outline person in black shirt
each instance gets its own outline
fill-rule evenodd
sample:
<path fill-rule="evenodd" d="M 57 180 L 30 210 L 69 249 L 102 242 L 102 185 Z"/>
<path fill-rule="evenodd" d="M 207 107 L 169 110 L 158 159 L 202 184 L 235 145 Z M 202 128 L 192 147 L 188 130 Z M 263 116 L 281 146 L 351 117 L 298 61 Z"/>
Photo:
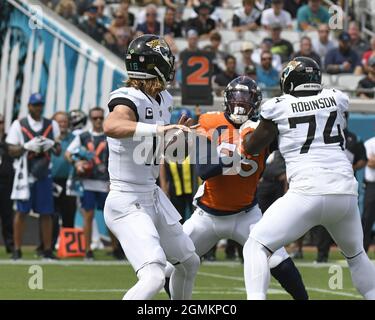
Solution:
<path fill-rule="evenodd" d="M 97 18 L 97 14 L 98 10 L 96 6 L 91 6 L 86 9 L 85 14 L 87 18 L 87 20 L 85 20 L 81 23 L 80 23 L 78 27 L 84 32 L 98 42 L 101 43 L 103 42 L 105 31 L 106 33 L 106 28 L 98 23 Z"/>
<path fill-rule="evenodd" d="M 375 90 L 375 56 L 369 59 L 368 64 L 368 70 L 369 72 L 367 76 L 359 81 L 357 91 L 357 96 L 367 99 L 373 99 L 375 95 L 374 96 Z M 369 92 L 361 89 L 373 89 L 373 92 Z"/>
<path fill-rule="evenodd" d="M 239 76 L 236 72 L 236 59 L 233 55 L 228 55 L 225 59 L 225 65 L 226 69 L 215 76 L 214 81 L 214 82 L 219 88 L 227 86 L 229 82 L 230 82 Z M 221 89 L 217 91 L 217 94 L 220 95 Z"/>
<path fill-rule="evenodd" d="M 288 11 L 291 15 L 293 19 L 296 19 L 297 15 L 297 12 L 300 7 L 306 4 L 307 4 L 307 0 L 284 0 L 284 10 Z"/>
<path fill-rule="evenodd" d="M 208 16 L 213 12 L 214 8 L 210 5 L 206 3 L 203 2 L 198 6 L 194 8 L 195 12 L 199 15 L 195 18 L 192 18 L 188 20 L 186 26 L 186 30 L 193 29 L 197 30 L 198 33 L 201 39 L 207 39 L 209 36 L 210 32 L 216 28 L 216 22 Z"/>
<path fill-rule="evenodd" d="M 10 197 L 12 190 L 14 173 L 13 164 L 13 159 L 9 156 L 7 144 L 6 145 L 5 140 L 6 136 L 4 130 L 4 117 L 0 113 L 0 215 L 2 227 L 2 233 L 7 254 L 13 252 L 13 202 Z"/>
<path fill-rule="evenodd" d="M 282 27 L 280 24 L 276 23 L 270 26 L 271 30 L 272 46 L 271 50 L 272 54 L 279 54 L 282 60 L 282 63 L 287 62 L 291 59 L 290 58 L 294 51 L 293 46 L 290 42 L 286 40 L 281 38 Z"/>
<path fill-rule="evenodd" d="M 176 20 L 176 10 L 172 8 L 167 8 L 165 13 L 164 20 L 164 29 L 163 33 L 164 35 L 169 34 L 175 38 L 179 38 L 182 37 L 182 23 L 177 21 Z"/>

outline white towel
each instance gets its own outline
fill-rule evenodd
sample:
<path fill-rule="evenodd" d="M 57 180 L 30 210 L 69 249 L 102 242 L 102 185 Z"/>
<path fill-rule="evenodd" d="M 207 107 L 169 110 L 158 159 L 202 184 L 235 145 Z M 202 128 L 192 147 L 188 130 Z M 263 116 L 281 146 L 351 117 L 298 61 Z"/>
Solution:
<path fill-rule="evenodd" d="M 14 179 L 13 187 L 11 197 L 12 200 L 28 200 L 30 197 L 30 192 L 28 175 L 27 160 L 27 152 L 25 152 L 22 156 L 14 161 L 15 176 Z"/>
<path fill-rule="evenodd" d="M 165 194 L 159 186 L 155 190 L 155 194 L 157 201 L 159 211 L 161 211 L 165 218 L 168 225 L 173 225 L 177 223 L 181 219 L 181 215 L 179 213 Z"/>

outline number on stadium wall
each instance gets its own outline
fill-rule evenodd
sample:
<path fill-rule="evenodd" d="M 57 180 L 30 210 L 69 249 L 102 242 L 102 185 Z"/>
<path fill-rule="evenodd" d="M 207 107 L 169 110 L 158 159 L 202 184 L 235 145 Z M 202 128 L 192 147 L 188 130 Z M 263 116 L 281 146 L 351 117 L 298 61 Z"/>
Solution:
<path fill-rule="evenodd" d="M 307 123 L 309 124 L 308 129 L 307 136 L 306 140 L 301 149 L 300 154 L 308 153 L 311 145 L 315 137 L 316 127 L 316 118 L 314 114 L 309 116 L 305 116 L 289 118 L 289 124 L 291 129 L 296 128 L 297 124 Z M 337 124 L 338 135 L 331 136 L 333 126 L 336 120 L 337 116 L 337 111 L 331 111 L 323 132 L 324 143 L 327 144 L 339 143 L 341 149 L 344 150 L 343 145 L 345 141 L 341 130 L 340 124 Z"/>
<path fill-rule="evenodd" d="M 188 85 L 196 86 L 203 85 L 208 85 L 209 83 L 209 68 L 210 64 L 208 58 L 203 56 L 193 56 L 188 59 L 187 64 L 189 67 L 193 67 L 200 64 L 199 68 L 187 76 L 186 83 Z"/>

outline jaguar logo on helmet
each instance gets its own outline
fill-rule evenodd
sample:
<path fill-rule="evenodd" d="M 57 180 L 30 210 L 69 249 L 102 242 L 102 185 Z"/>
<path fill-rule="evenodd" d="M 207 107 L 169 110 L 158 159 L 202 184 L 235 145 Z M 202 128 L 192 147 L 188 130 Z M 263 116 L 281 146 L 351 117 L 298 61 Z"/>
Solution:
<path fill-rule="evenodd" d="M 161 39 L 155 39 L 148 42 L 145 44 L 148 46 L 154 51 L 162 55 L 163 57 L 169 50 L 169 48 L 165 40 L 160 38 Z"/>

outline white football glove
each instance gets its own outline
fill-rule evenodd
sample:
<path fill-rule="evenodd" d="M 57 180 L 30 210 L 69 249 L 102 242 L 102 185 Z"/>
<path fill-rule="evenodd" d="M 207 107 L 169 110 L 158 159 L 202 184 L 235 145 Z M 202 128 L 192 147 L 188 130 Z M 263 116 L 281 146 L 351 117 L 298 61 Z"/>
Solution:
<path fill-rule="evenodd" d="M 41 139 L 42 151 L 45 152 L 49 150 L 55 145 L 55 141 L 51 139 L 43 137 L 41 137 Z"/>
<path fill-rule="evenodd" d="M 42 142 L 40 138 L 41 137 L 34 137 L 34 138 L 24 144 L 24 149 L 37 153 L 39 153 L 43 152 L 43 147 Z"/>

